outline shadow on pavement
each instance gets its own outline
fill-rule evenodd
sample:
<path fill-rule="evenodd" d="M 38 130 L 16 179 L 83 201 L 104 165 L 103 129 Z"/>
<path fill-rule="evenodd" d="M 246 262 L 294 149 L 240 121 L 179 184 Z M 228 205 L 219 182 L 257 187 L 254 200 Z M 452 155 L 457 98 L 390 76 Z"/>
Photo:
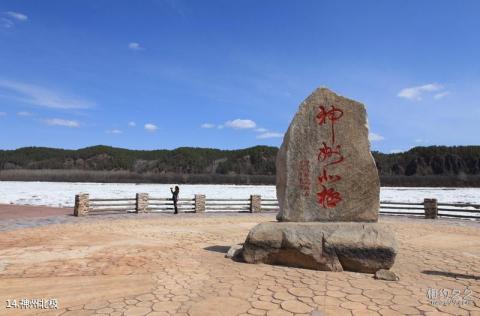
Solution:
<path fill-rule="evenodd" d="M 227 246 L 215 245 L 214 246 L 210 246 L 203 248 L 206 250 L 216 252 L 223 253 L 227 253 L 231 246 Z"/>
<path fill-rule="evenodd" d="M 480 276 L 478 276 L 466 274 L 455 273 L 442 271 L 425 270 L 421 272 L 424 274 L 442 276 L 454 278 L 458 278 L 469 279 L 480 280 Z"/>

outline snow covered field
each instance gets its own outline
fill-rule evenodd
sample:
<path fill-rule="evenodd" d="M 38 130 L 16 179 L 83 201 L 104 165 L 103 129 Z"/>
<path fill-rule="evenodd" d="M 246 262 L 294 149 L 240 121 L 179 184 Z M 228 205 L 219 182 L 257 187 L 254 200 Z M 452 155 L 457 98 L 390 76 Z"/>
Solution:
<path fill-rule="evenodd" d="M 171 197 L 170 188 L 173 185 L 159 184 L 145 184 L 101 183 L 73 183 L 51 182 L 10 182 L 0 181 L 0 204 L 40 205 L 53 206 L 63 206 L 70 207 L 74 205 L 74 196 L 79 193 L 89 193 L 91 198 L 134 198 L 136 193 L 140 193 L 144 192 L 153 197 Z M 195 194 L 204 194 L 208 197 L 213 198 L 231 198 L 248 199 L 251 194 L 261 194 L 263 198 L 276 198 L 275 186 L 224 185 L 180 185 L 180 198 L 193 198 Z"/>
<path fill-rule="evenodd" d="M 74 205 L 74 196 L 80 192 L 89 193 L 92 198 L 134 197 L 136 193 L 145 192 L 156 197 L 170 197 L 170 185 L 160 184 L 152 184 L 78 183 L 44 182 L 10 182 L 0 181 L 0 204 L 40 205 L 53 206 L 63 206 L 70 207 Z M 437 198 L 440 203 L 469 203 L 480 204 L 480 188 L 421 188 L 386 187 L 381 189 L 381 201 L 408 202 L 423 202 L 423 198 Z M 259 194 L 268 199 L 276 198 L 275 186 L 226 185 L 181 185 L 181 198 L 193 198 L 194 194 L 206 194 L 207 198 L 249 198 L 250 194 Z"/>

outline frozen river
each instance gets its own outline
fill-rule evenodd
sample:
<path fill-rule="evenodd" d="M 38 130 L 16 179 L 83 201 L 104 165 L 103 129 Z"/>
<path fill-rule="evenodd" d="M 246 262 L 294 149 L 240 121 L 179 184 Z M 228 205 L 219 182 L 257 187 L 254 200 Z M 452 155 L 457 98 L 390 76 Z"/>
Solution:
<path fill-rule="evenodd" d="M 136 193 L 144 192 L 156 197 L 170 197 L 170 185 L 156 184 L 78 183 L 46 182 L 16 182 L 0 181 L 0 204 L 41 205 L 70 207 L 74 205 L 74 195 L 80 193 L 89 193 L 92 198 L 98 197 L 107 198 L 124 197 L 135 197 Z M 469 203 L 480 204 L 480 188 L 429 188 L 419 187 L 415 188 L 395 187 L 382 187 L 380 200 L 384 201 L 407 202 L 423 202 L 423 198 L 437 198 L 439 202 L 448 203 Z M 252 194 L 260 194 L 264 198 L 276 198 L 275 186 L 229 185 L 181 185 L 180 198 L 193 198 L 194 194 L 204 194 L 209 198 L 232 198 L 247 199 Z"/>

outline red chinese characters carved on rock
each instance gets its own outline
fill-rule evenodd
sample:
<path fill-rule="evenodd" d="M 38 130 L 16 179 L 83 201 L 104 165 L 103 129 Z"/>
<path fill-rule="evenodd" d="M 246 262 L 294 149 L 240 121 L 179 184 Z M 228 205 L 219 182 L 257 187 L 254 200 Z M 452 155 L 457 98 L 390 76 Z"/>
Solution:
<path fill-rule="evenodd" d="M 325 142 L 322 143 L 323 146 L 319 149 L 317 160 L 322 163 L 326 163 L 322 169 L 322 174 L 318 176 L 318 184 L 322 186 L 322 191 L 317 192 L 317 202 L 324 208 L 335 208 L 342 200 L 341 194 L 334 189 L 326 186 L 327 184 L 339 181 L 342 179 L 341 175 L 332 175 L 328 173 L 327 168 L 329 166 L 341 163 L 344 161 L 344 157 L 341 153 L 341 145 L 335 143 L 335 122 L 339 120 L 343 115 L 343 111 L 333 105 L 328 111 L 322 104 L 319 108 L 319 112 L 316 117 L 318 124 L 323 125 L 328 123 L 328 120 L 331 124 L 331 144 L 329 145 Z"/>
<path fill-rule="evenodd" d="M 330 110 L 327 111 L 324 106 L 319 106 L 319 112 L 316 117 L 318 124 L 321 125 L 326 124 L 328 119 L 331 123 L 332 135 L 332 145 L 335 144 L 335 134 L 334 125 L 336 121 L 340 119 L 343 115 L 343 111 L 341 109 L 337 108 L 333 105 Z"/>
<path fill-rule="evenodd" d="M 341 146 L 339 145 L 336 146 L 335 149 L 323 142 L 323 147 L 320 148 L 318 156 L 318 161 L 323 162 L 328 159 L 332 157 L 337 157 L 332 161 L 331 161 L 325 165 L 325 167 L 330 165 L 337 164 L 343 161 L 344 159 L 340 152 Z"/>
<path fill-rule="evenodd" d="M 335 208 L 339 202 L 343 201 L 342 200 L 340 193 L 336 191 L 332 188 L 328 188 L 323 185 L 322 184 L 323 189 L 321 192 L 317 193 L 318 201 L 324 208 Z"/>
<path fill-rule="evenodd" d="M 338 181 L 342 179 L 340 175 L 332 175 L 328 174 L 326 169 L 324 167 L 323 170 L 323 174 L 317 178 L 319 183 L 320 184 Z"/>

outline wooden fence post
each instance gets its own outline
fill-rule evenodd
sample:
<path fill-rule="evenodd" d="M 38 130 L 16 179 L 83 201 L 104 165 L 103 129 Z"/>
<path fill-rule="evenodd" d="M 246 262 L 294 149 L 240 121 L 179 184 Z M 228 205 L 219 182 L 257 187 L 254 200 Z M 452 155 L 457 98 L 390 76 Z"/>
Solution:
<path fill-rule="evenodd" d="M 147 193 L 137 193 L 136 196 L 136 213 L 144 213 L 148 212 L 149 200 L 149 194 Z"/>
<path fill-rule="evenodd" d="M 202 194 L 195 194 L 195 213 L 203 213 L 205 212 L 206 196 Z"/>
<path fill-rule="evenodd" d="M 425 198 L 424 201 L 424 206 L 425 218 L 428 219 L 436 219 L 438 215 L 438 206 L 437 199 L 431 199 Z"/>
<path fill-rule="evenodd" d="M 82 194 L 75 195 L 75 199 L 74 216 L 84 216 L 88 215 L 89 209 L 90 207 L 89 194 L 85 193 L 80 193 Z"/>
<path fill-rule="evenodd" d="M 250 212 L 253 213 L 257 212 L 261 212 L 261 195 L 251 195 L 250 198 Z"/>

